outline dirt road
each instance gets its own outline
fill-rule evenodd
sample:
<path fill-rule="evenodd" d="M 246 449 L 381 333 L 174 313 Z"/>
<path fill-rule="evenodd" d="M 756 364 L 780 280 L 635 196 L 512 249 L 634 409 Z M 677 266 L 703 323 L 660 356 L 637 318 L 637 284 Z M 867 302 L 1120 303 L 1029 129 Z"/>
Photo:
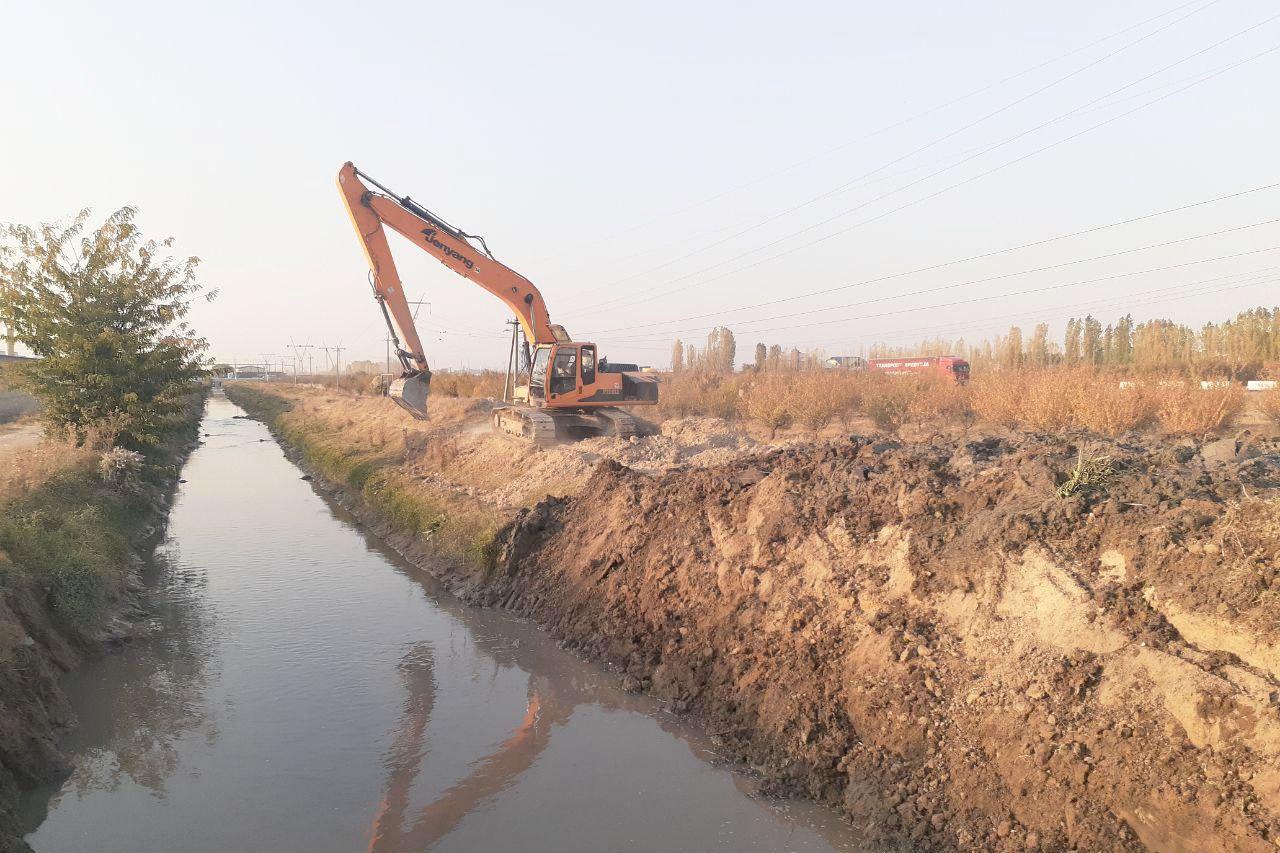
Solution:
<path fill-rule="evenodd" d="M 19 424 L 0 425 L 0 455 L 20 450 L 38 443 L 41 436 L 40 424 L 25 422 Z"/>

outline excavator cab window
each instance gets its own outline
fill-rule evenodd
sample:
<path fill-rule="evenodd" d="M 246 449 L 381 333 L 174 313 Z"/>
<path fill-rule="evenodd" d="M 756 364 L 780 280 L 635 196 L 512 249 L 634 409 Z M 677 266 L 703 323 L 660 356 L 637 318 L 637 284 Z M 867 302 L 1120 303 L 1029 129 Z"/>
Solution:
<path fill-rule="evenodd" d="M 594 346 L 583 346 L 581 349 L 581 368 L 582 382 L 584 386 L 589 386 L 594 384 L 596 379 L 596 354 Z"/>
<path fill-rule="evenodd" d="M 552 366 L 551 393 L 556 395 L 571 393 L 577 388 L 577 362 L 578 352 L 575 347 L 568 347 L 560 346 L 557 350 Z"/>
<path fill-rule="evenodd" d="M 545 398 L 546 378 L 551 351 L 551 347 L 541 346 L 536 349 L 530 373 L 530 396 L 536 398 Z"/>

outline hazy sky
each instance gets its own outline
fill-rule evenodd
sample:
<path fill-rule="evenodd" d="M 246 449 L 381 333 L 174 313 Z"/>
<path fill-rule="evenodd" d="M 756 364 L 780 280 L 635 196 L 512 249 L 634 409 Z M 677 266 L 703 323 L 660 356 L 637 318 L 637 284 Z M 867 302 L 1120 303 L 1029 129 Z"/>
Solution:
<path fill-rule="evenodd" d="M 1280 182 L 1280 49 L 1280 10 L 1273 0 L 1131 0 L 1051 4 L 1008 1 L 973 3 L 305 3 L 3 3 L 0 221 L 32 223 L 137 204 L 144 229 L 203 259 L 202 280 L 222 295 L 193 314 L 219 360 L 256 361 L 294 342 L 345 346 L 344 359 L 382 357 L 385 327 L 367 288 L 364 260 L 332 181 L 346 159 L 467 231 L 483 234 L 497 257 L 538 283 L 556 320 L 618 361 L 666 364 L 674 337 L 697 341 L 716 323 L 734 328 L 742 361 L 757 340 L 843 352 L 878 341 L 904 343 L 936 334 L 977 339 L 1007 328 L 1091 311 L 1107 320 L 1125 311 L 1197 324 L 1280 298 L 1280 222 L 1032 273 L 1026 271 L 1280 218 L 1280 187 L 988 258 L 858 285 L 868 281 Z M 504 365 L 503 305 L 400 240 L 394 241 L 407 289 L 431 303 L 419 314 L 429 357 L 437 367 Z"/>

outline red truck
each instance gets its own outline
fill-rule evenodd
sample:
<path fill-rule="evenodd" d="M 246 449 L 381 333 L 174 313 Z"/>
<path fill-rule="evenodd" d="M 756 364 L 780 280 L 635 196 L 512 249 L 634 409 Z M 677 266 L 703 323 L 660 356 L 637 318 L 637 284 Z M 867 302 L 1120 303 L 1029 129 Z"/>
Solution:
<path fill-rule="evenodd" d="M 868 371 L 893 375 L 933 375 L 949 377 L 959 384 L 965 384 L 969 381 L 970 367 L 968 361 L 955 356 L 933 356 L 931 357 L 874 358 L 868 361 Z"/>

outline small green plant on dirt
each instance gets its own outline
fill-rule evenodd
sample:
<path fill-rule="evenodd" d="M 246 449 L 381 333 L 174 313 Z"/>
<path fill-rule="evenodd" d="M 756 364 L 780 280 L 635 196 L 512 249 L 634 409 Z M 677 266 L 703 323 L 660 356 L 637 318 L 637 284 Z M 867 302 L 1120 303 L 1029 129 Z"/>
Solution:
<path fill-rule="evenodd" d="M 1116 472 L 1112 457 L 1105 454 L 1090 454 L 1081 448 L 1076 465 L 1070 473 L 1068 478 L 1056 491 L 1057 496 L 1063 499 L 1104 488 L 1114 479 Z"/>

